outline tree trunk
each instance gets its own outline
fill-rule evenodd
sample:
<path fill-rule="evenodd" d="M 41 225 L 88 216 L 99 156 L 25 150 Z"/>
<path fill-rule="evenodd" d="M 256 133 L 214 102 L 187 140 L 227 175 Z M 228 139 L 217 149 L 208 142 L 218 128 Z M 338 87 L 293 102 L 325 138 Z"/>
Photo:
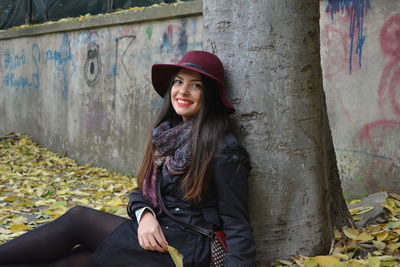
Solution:
<path fill-rule="evenodd" d="M 312 255 L 328 252 L 331 244 L 333 225 L 340 227 L 349 223 L 349 217 L 342 194 L 328 121 L 322 84 L 319 50 L 319 1 L 261 0 L 244 1 L 240 0 L 203 0 L 204 38 L 204 48 L 217 54 L 222 60 L 226 69 L 226 79 L 230 92 L 230 98 L 237 109 L 234 117 L 237 133 L 241 141 L 248 149 L 252 158 L 253 168 L 250 179 L 250 201 L 249 205 L 252 225 L 257 244 L 259 263 L 270 263 L 278 259 L 286 259 L 295 254 Z"/>

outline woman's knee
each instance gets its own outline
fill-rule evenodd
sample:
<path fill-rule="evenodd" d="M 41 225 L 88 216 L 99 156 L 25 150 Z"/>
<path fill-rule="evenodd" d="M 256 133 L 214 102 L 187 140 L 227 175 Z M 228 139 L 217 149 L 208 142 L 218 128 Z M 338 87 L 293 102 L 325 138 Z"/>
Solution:
<path fill-rule="evenodd" d="M 83 206 L 75 206 L 67 211 L 60 219 L 66 219 L 66 220 L 74 222 L 81 221 L 85 220 L 85 218 L 88 218 L 93 211 L 93 209 Z"/>

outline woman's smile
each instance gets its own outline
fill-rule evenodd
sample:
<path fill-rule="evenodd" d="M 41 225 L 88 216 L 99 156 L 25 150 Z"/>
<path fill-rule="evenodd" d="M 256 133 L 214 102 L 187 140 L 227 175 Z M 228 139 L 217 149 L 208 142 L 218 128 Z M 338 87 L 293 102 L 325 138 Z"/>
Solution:
<path fill-rule="evenodd" d="M 179 106 L 183 107 L 187 107 L 191 105 L 193 102 L 189 100 L 180 98 L 177 98 L 177 102 Z"/>

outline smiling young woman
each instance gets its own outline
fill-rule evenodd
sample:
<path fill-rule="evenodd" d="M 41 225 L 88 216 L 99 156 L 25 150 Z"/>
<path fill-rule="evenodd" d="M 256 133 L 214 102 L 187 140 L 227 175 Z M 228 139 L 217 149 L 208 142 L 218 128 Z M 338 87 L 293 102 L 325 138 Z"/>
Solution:
<path fill-rule="evenodd" d="M 158 114 L 149 137 L 143 161 L 138 176 L 139 189 L 130 194 L 127 209 L 130 219 L 106 213 L 85 207 L 75 207 L 52 222 L 37 228 L 0 246 L 0 266 L 36 266 L 72 267 L 76 266 L 123 267 L 140 266 L 144 267 L 165 266 L 174 267 L 175 265 L 167 252 L 167 245 L 175 247 L 183 256 L 184 266 L 200 267 L 211 266 L 210 237 L 193 231 L 178 223 L 160 207 L 161 199 L 169 213 L 187 223 L 213 231 L 221 230 L 225 231 L 228 250 L 224 258 L 224 266 L 238 266 L 249 267 L 255 265 L 255 246 L 247 210 L 247 179 L 251 167 L 248 154 L 230 131 L 229 115 L 235 111 L 227 98 L 222 64 L 216 55 L 203 51 L 190 51 L 176 64 L 155 64 L 152 68 L 152 84 L 157 93 L 164 98 L 164 103 Z"/>
<path fill-rule="evenodd" d="M 177 74 L 174 79 L 173 84 L 171 90 L 171 99 L 172 105 L 176 113 L 181 116 L 183 120 L 187 120 L 191 118 L 199 112 L 202 103 L 203 87 L 202 78 L 200 74 L 194 71 L 185 69 L 181 69 Z"/>

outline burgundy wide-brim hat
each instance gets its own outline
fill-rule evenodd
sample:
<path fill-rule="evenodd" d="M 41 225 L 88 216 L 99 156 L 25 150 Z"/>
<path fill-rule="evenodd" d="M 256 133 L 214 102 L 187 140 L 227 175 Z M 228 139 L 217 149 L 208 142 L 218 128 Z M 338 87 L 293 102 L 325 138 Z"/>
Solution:
<path fill-rule="evenodd" d="M 219 92 L 220 100 L 230 113 L 234 112 L 234 108 L 227 98 L 227 90 L 224 84 L 224 71 L 222 63 L 216 55 L 205 51 L 188 51 L 177 64 L 154 64 L 152 67 L 152 83 L 154 88 L 159 95 L 163 98 L 169 88 L 172 76 L 178 72 L 178 70 L 182 68 L 195 71 L 211 79 L 215 84 Z"/>

